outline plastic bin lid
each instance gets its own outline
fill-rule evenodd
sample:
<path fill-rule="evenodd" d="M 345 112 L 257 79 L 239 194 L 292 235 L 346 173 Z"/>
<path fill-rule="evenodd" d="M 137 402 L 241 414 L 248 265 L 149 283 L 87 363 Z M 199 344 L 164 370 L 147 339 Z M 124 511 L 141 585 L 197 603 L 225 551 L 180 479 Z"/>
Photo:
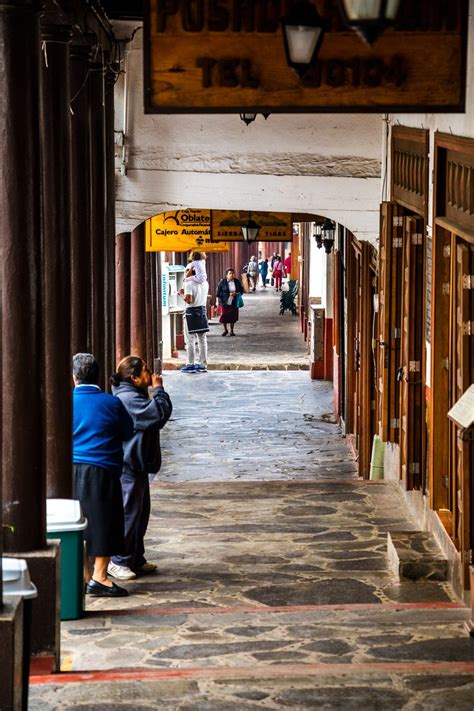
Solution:
<path fill-rule="evenodd" d="M 47 532 L 50 533 L 84 530 L 87 526 L 87 521 L 83 515 L 79 501 L 71 499 L 47 499 Z"/>
<path fill-rule="evenodd" d="M 2 569 L 3 597 L 14 596 L 21 596 L 24 598 L 36 598 L 38 595 L 37 588 L 31 581 L 26 560 L 14 558 L 2 557 Z"/>

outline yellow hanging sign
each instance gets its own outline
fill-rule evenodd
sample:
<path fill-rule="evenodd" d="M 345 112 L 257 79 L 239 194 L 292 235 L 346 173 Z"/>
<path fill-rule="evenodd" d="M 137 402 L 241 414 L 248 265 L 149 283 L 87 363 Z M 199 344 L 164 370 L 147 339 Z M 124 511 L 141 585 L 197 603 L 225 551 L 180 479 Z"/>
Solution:
<path fill-rule="evenodd" d="M 247 223 L 250 218 L 260 226 L 258 237 L 259 241 L 292 241 L 292 213 L 268 212 L 229 211 L 212 210 L 212 224 L 211 237 L 214 242 L 225 239 L 231 241 L 242 241 L 242 237 L 241 226 Z"/>
<path fill-rule="evenodd" d="M 186 252 L 192 250 L 208 252 L 228 252 L 230 248 L 229 242 L 211 242 L 211 210 L 187 209 L 162 213 L 147 220 L 145 233 L 146 251 L 152 252 L 161 251 Z"/>

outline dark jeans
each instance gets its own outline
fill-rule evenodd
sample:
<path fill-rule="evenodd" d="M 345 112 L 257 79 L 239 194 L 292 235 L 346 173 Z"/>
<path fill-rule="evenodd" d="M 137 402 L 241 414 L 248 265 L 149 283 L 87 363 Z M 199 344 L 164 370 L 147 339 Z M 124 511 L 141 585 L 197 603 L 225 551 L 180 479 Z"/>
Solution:
<path fill-rule="evenodd" d="M 148 474 L 144 472 L 136 472 L 125 467 L 120 477 L 121 481 L 125 523 L 125 546 L 123 554 L 112 558 L 113 563 L 135 569 L 143 565 L 146 561 L 144 554 L 144 539 L 148 525 L 150 514 L 150 491 Z"/>

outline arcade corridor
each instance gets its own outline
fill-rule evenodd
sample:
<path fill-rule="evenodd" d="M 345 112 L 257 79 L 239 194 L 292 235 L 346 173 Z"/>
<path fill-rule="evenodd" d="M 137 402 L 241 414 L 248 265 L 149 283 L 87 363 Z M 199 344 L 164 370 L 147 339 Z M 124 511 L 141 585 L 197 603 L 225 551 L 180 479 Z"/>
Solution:
<path fill-rule="evenodd" d="M 400 581 L 387 564 L 387 531 L 413 531 L 417 526 L 405 511 L 402 497 L 393 484 L 357 480 L 356 467 L 338 426 L 332 422 L 330 384 L 310 381 L 307 372 L 214 372 L 195 377 L 173 372 L 166 375 L 166 384 L 175 404 L 173 418 L 163 433 L 164 467 L 152 486 L 152 518 L 147 541 L 149 559 L 158 562 L 160 573 L 127 583 L 131 596 L 121 600 L 89 599 L 85 619 L 62 623 L 62 676 L 33 676 L 30 692 L 31 711 L 164 709 L 230 711 L 289 708 L 444 709 L 447 703 L 463 710 L 472 707 L 472 643 L 461 627 L 469 612 L 458 602 L 446 582 Z"/>

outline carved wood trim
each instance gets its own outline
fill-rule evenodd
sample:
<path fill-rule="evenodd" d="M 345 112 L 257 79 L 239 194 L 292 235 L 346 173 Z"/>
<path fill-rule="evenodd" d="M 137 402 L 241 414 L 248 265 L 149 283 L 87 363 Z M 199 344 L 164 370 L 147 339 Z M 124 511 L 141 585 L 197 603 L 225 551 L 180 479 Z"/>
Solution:
<path fill-rule="evenodd" d="M 443 219 L 470 232 L 474 232 L 474 139 L 435 133 L 435 220 Z"/>
<path fill-rule="evenodd" d="M 428 205 L 428 157 L 429 135 L 428 130 L 403 127 L 394 127 L 392 131 L 392 193 L 393 199 L 398 201 L 406 207 L 426 218 Z"/>

